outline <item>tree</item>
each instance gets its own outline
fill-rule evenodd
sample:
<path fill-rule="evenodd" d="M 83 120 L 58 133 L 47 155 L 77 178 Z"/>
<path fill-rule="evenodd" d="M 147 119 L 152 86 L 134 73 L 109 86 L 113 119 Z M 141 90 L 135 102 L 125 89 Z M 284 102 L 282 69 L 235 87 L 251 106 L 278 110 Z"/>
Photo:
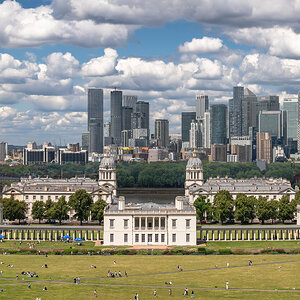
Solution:
<path fill-rule="evenodd" d="M 209 200 L 204 196 L 203 195 L 199 197 L 194 201 L 194 206 L 196 209 L 198 221 L 199 219 L 201 222 L 207 218 L 207 219 L 211 219 L 211 204 Z"/>
<path fill-rule="evenodd" d="M 24 201 L 13 200 L 15 201 L 15 219 L 18 219 L 19 221 L 19 225 L 21 220 L 26 218 L 26 214 L 28 206 L 26 202 Z"/>
<path fill-rule="evenodd" d="M 54 218 L 52 219 L 58 220 L 60 225 L 61 225 L 62 220 L 66 220 L 70 218 L 69 217 L 68 213 L 70 209 L 68 204 L 66 200 L 65 201 L 65 196 L 61 196 L 56 203 L 54 203 L 50 212 L 50 215 Z"/>
<path fill-rule="evenodd" d="M 43 201 L 35 201 L 32 207 L 32 213 L 33 219 L 38 219 L 40 224 L 41 219 L 44 219 L 45 215 L 45 205 Z"/>
<path fill-rule="evenodd" d="M 213 214 L 215 219 L 219 221 L 223 224 L 224 222 L 228 220 L 232 220 L 234 216 L 233 209 L 233 201 L 232 197 L 228 191 L 222 190 L 215 195 L 214 200 L 214 205 Z"/>
<path fill-rule="evenodd" d="M 51 199 L 47 199 L 45 205 L 45 217 L 48 221 L 49 222 L 54 219 L 54 203 Z"/>
<path fill-rule="evenodd" d="M 104 208 L 108 205 L 107 204 L 104 200 L 100 199 L 94 203 L 92 204 L 91 209 L 91 214 L 92 220 L 96 220 L 99 222 L 99 226 L 100 225 L 103 219 Z"/>
<path fill-rule="evenodd" d="M 261 196 L 260 196 L 257 201 L 256 204 L 256 215 L 259 220 L 260 220 L 263 225 L 266 220 L 270 219 L 270 214 L 268 202 L 266 198 Z"/>
<path fill-rule="evenodd" d="M 278 218 L 284 223 L 285 220 L 292 220 L 294 217 L 294 204 L 289 200 L 289 196 L 285 195 L 284 195 L 279 201 L 278 209 L 279 208 L 278 214 Z"/>
<path fill-rule="evenodd" d="M 269 217 L 272 221 L 272 224 L 276 219 L 277 221 L 278 215 L 278 210 L 279 202 L 277 200 L 273 199 L 272 198 L 269 202 L 268 200 Z"/>
<path fill-rule="evenodd" d="M 17 219 L 19 220 L 19 224 L 21 220 L 26 218 L 27 206 L 26 202 L 24 201 L 22 201 L 16 200 L 12 197 L 6 199 L 2 199 L 3 207 L 3 215 L 4 219 L 8 219 L 9 221 L 13 221 Z"/>
<path fill-rule="evenodd" d="M 241 221 L 242 224 L 248 223 L 249 221 L 254 219 L 255 215 L 255 201 L 252 197 L 248 197 L 244 194 L 240 193 L 241 194 L 238 194 L 236 199 L 234 202 L 235 208 L 235 212 L 234 212 L 236 220 Z"/>
<path fill-rule="evenodd" d="M 92 199 L 91 195 L 84 190 L 77 190 L 75 193 L 70 196 L 69 203 L 68 203 L 71 208 L 75 210 L 75 214 L 74 216 L 78 218 L 80 221 L 80 225 L 82 225 L 82 221 L 88 219 L 88 218 L 90 214 L 90 209 L 93 202 Z"/>

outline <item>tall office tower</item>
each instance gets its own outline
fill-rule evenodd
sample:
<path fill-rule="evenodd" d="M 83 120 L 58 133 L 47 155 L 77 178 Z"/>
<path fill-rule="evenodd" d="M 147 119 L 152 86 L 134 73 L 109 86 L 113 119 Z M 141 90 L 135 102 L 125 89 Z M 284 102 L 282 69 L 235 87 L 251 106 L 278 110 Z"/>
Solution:
<path fill-rule="evenodd" d="M 149 140 L 150 133 L 149 120 L 150 115 L 149 114 L 149 102 L 141 101 L 137 101 L 136 103 L 135 112 L 143 113 L 145 117 L 145 127 L 140 127 L 147 129 L 147 139 Z"/>
<path fill-rule="evenodd" d="M 156 119 L 155 122 L 155 139 L 159 140 L 161 145 L 161 146 L 166 148 L 169 147 L 169 121 L 165 119 Z"/>
<path fill-rule="evenodd" d="M 88 89 L 88 121 L 89 141 L 89 145 L 88 149 L 89 153 L 103 153 L 103 89 L 97 89 L 91 88 L 93 89 Z"/>
<path fill-rule="evenodd" d="M 131 139 L 131 130 L 122 130 L 121 134 L 122 142 L 122 146 L 125 147 L 129 147 L 129 139 Z"/>
<path fill-rule="evenodd" d="M 229 133 L 230 137 L 235 136 L 241 136 L 242 134 L 242 105 L 244 98 L 244 87 L 243 87 L 238 86 L 233 88 L 233 98 L 230 102 L 229 109 L 230 107 L 229 113 L 229 117 L 230 119 L 229 124 L 230 128 L 229 129 Z"/>
<path fill-rule="evenodd" d="M 259 132 L 268 132 L 270 136 L 279 139 L 283 136 L 284 132 L 283 123 L 283 116 L 282 111 L 261 111 L 259 115 Z"/>
<path fill-rule="evenodd" d="M 223 104 L 215 104 L 210 107 L 210 122 L 211 140 L 211 144 L 227 144 L 227 106 Z"/>
<path fill-rule="evenodd" d="M 198 120 L 203 119 L 204 115 L 204 113 L 208 111 L 209 107 L 209 100 L 207 95 L 197 95 L 196 98 L 196 119 Z"/>
<path fill-rule="evenodd" d="M 298 98 L 285 98 L 283 102 L 283 110 L 287 112 L 287 139 L 295 140 L 296 142 L 297 138 L 298 116 Z"/>
<path fill-rule="evenodd" d="M 104 122 L 104 138 L 106 137 L 110 137 L 111 135 L 111 123 L 109 122 Z"/>
<path fill-rule="evenodd" d="M 191 125 L 189 133 L 189 144 L 190 148 L 195 148 L 193 149 L 200 147 L 201 137 L 200 123 L 198 121 L 194 120 L 191 123 Z"/>
<path fill-rule="evenodd" d="M 211 147 L 211 137 L 210 120 L 210 112 L 205 112 L 204 114 L 202 130 L 202 147 L 207 149 Z"/>
<path fill-rule="evenodd" d="M 37 149 L 37 145 L 36 142 L 28 142 L 27 145 L 27 149 L 30 150 Z"/>
<path fill-rule="evenodd" d="M 122 104 L 123 107 L 131 107 L 134 111 L 135 109 L 135 108 L 137 101 L 137 96 L 131 95 L 123 95 Z"/>
<path fill-rule="evenodd" d="M 279 97 L 279 96 L 274 95 L 272 96 L 261 96 L 257 97 L 257 113 L 259 114 L 260 111 L 276 111 L 280 110 Z"/>
<path fill-rule="evenodd" d="M 113 139 L 114 144 L 119 145 L 121 144 L 121 140 L 122 122 L 122 91 L 111 91 L 111 135 Z"/>
<path fill-rule="evenodd" d="M 8 143 L 6 142 L 1 142 L 0 145 L 0 161 L 5 161 L 5 159 L 8 154 Z"/>
<path fill-rule="evenodd" d="M 124 106 L 122 108 L 122 130 L 131 130 L 131 114 L 132 116 L 133 109 L 132 107 Z"/>
<path fill-rule="evenodd" d="M 267 162 L 265 163 L 270 163 L 272 160 L 272 140 L 270 134 L 267 132 L 257 132 L 256 137 L 257 150 L 256 157 L 259 160 L 264 160 Z"/>
<path fill-rule="evenodd" d="M 242 135 L 244 136 L 249 135 L 249 128 L 256 128 L 256 116 L 257 98 L 255 94 L 247 88 L 245 88 L 244 91 L 244 98 L 242 104 Z"/>
<path fill-rule="evenodd" d="M 189 131 L 191 126 L 191 122 L 194 120 L 196 120 L 196 112 L 182 112 L 181 117 L 181 126 L 182 126 L 181 130 L 181 134 L 182 142 L 189 142 Z"/>
<path fill-rule="evenodd" d="M 147 131 L 146 125 L 147 127 L 147 122 L 145 114 L 141 112 L 133 112 L 131 116 L 131 128 L 134 129 L 146 129 Z"/>
<path fill-rule="evenodd" d="M 88 150 L 89 142 L 89 132 L 83 132 L 82 135 L 82 150 Z"/>

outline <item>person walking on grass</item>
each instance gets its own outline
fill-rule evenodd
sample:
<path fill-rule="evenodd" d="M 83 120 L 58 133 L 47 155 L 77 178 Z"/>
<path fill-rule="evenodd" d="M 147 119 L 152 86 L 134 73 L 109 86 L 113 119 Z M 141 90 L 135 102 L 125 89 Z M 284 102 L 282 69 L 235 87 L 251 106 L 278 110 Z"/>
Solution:
<path fill-rule="evenodd" d="M 154 297 L 158 296 L 157 295 L 157 293 L 155 289 L 154 291 Z"/>
<path fill-rule="evenodd" d="M 192 289 L 191 295 L 191 299 L 195 298 L 194 297 L 194 293 Z"/>
<path fill-rule="evenodd" d="M 229 288 L 229 283 L 230 282 L 226 281 L 226 285 L 225 286 L 227 291 Z"/>
<path fill-rule="evenodd" d="M 97 298 L 98 297 L 97 292 L 98 291 L 94 290 L 94 297 Z"/>
<path fill-rule="evenodd" d="M 169 294 L 171 297 L 172 293 L 172 290 L 170 288 L 169 290 Z"/>

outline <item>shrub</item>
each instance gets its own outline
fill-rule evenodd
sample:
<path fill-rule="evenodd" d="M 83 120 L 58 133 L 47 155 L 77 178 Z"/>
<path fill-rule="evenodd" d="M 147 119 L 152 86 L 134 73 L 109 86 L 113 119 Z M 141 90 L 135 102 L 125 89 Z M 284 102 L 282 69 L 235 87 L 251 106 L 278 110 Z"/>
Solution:
<path fill-rule="evenodd" d="M 231 250 L 232 249 L 219 249 L 218 253 L 221 255 L 229 255 L 233 254 Z"/>

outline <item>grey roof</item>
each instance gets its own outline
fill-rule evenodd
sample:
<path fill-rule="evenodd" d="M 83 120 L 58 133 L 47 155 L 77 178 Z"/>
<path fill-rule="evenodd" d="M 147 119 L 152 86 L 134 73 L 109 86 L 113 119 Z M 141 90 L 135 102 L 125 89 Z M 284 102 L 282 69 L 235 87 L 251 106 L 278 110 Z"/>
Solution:
<path fill-rule="evenodd" d="M 191 168 L 195 167 L 199 168 L 201 167 L 202 169 L 202 162 L 199 158 L 195 157 L 191 157 L 188 161 L 186 168 Z"/>
<path fill-rule="evenodd" d="M 101 161 L 100 166 L 98 167 L 103 168 L 104 168 L 108 166 L 109 167 L 115 167 L 115 162 L 113 158 L 111 157 L 105 156 Z"/>
<path fill-rule="evenodd" d="M 189 189 L 192 194 L 200 191 L 210 193 L 215 193 L 221 190 L 226 190 L 232 193 L 279 193 L 283 192 L 288 189 L 290 189 L 295 192 L 291 186 L 290 182 L 285 179 L 279 178 L 280 179 L 266 178 L 259 178 L 243 179 L 221 178 L 210 178 L 201 186 L 196 184 L 192 185 Z"/>
<path fill-rule="evenodd" d="M 161 204 L 152 202 L 149 202 L 145 203 L 126 203 L 125 207 L 125 211 L 129 212 L 129 211 L 133 210 L 146 211 L 158 211 L 156 212 L 163 211 L 177 211 L 176 206 L 175 208 L 175 203 L 165 204 Z M 107 207 L 107 211 L 118 211 L 118 205 L 117 198 L 115 198 L 113 204 L 109 205 L 109 207 Z M 194 207 L 188 204 L 188 199 L 185 199 L 185 202 L 183 206 L 183 211 L 188 211 L 192 212 L 194 211 Z"/>

